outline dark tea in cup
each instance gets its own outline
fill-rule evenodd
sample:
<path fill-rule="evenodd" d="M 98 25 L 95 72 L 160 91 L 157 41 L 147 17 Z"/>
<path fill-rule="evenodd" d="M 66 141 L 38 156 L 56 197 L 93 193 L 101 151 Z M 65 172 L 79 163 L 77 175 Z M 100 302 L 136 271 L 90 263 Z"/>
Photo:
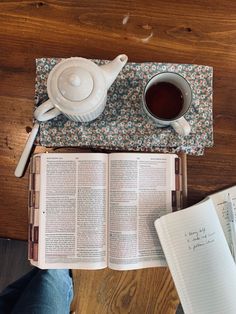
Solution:
<path fill-rule="evenodd" d="M 145 99 L 147 108 L 150 112 L 150 113 L 159 118 L 169 120 L 178 117 L 183 108 L 183 104 L 184 100 L 181 90 L 173 84 L 168 82 L 157 82 L 149 87 L 145 95 Z"/>
<path fill-rule="evenodd" d="M 158 127 L 163 127 L 172 126 L 177 133 L 184 136 L 188 135 L 190 133 L 191 129 L 189 124 L 184 117 L 184 114 L 189 110 L 192 100 L 192 91 L 190 86 L 187 80 L 178 73 L 170 72 L 163 72 L 153 76 L 148 82 L 145 88 L 143 96 L 143 108 L 145 113 L 155 122 Z"/>

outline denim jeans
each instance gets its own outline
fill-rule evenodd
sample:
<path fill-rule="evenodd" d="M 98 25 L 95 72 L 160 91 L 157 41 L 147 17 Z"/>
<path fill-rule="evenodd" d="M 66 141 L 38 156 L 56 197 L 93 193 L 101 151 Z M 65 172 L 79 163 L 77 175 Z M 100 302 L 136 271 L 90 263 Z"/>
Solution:
<path fill-rule="evenodd" d="M 4 289 L 0 296 L 0 313 L 3 314 L 7 313 L 20 314 L 32 314 L 30 313 L 39 314 L 68 314 L 70 311 L 70 306 L 73 296 L 73 285 L 69 270 L 68 269 L 50 270 L 42 270 L 35 268 L 34 269 L 21 278 Z"/>

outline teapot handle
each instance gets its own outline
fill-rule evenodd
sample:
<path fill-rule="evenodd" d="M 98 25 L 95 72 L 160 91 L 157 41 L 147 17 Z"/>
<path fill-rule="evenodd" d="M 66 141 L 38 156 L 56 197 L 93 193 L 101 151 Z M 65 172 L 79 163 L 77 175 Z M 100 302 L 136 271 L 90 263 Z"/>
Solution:
<path fill-rule="evenodd" d="M 36 109 L 34 112 L 34 117 L 39 121 L 46 121 L 51 119 L 61 114 L 61 111 L 58 109 L 52 104 L 50 100 L 48 100 L 42 104 L 38 107 Z"/>

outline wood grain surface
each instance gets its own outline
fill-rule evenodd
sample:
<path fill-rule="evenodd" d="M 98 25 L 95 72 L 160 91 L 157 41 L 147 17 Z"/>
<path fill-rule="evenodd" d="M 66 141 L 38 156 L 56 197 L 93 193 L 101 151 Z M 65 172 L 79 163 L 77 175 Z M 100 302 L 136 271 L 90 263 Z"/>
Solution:
<path fill-rule="evenodd" d="M 14 178 L 14 171 L 32 124 L 35 71 L 35 57 L 61 57 L 80 56 L 90 58 L 111 59 L 120 53 L 126 53 L 131 61 L 149 61 L 202 64 L 214 66 L 214 147 L 207 149 L 203 157 L 188 156 L 188 203 L 192 204 L 202 199 L 208 194 L 227 187 L 236 183 L 236 86 L 235 82 L 236 56 L 236 2 L 229 0 L 200 0 L 158 1 L 140 0 L 62 1 L 58 0 L 44 1 L 9 1 L 0 1 L 0 71 L 1 76 L 0 93 L 0 215 L 0 237 L 19 239 L 27 239 L 27 189 L 28 181 L 27 172 L 22 179 Z M 74 305 L 78 313 L 161 313 L 165 314 L 174 313 L 179 300 L 167 268 L 126 272 L 102 271 L 75 271 L 76 296 Z M 42 151 L 46 148 L 36 148 Z"/>

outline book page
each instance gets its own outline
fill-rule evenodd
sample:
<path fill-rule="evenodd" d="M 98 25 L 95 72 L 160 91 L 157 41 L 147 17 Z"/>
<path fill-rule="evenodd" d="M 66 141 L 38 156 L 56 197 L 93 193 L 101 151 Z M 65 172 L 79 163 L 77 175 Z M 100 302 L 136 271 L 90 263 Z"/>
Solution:
<path fill-rule="evenodd" d="M 178 156 L 171 154 L 149 154 L 143 153 L 139 154 L 133 153 L 118 153 L 109 155 L 109 246 L 109 260 L 108 264 L 110 268 L 119 270 L 134 269 L 149 267 L 162 266 L 167 264 L 154 227 L 154 221 L 162 215 L 172 211 L 172 191 L 175 190 L 175 159 Z"/>
<path fill-rule="evenodd" d="M 70 153 L 64 154 L 41 154 L 41 181 L 40 206 L 41 212 L 39 226 L 39 234 L 40 244 L 39 257 L 42 268 L 71 268 L 90 269 L 105 268 L 107 265 L 107 228 L 106 224 L 107 216 L 107 190 L 108 170 L 107 155 L 103 154 L 89 153 L 80 153 L 76 154 Z"/>
<path fill-rule="evenodd" d="M 174 281 L 185 313 L 192 314 L 220 314 L 224 313 L 231 314 L 236 314 L 236 300 L 235 296 L 236 286 L 236 266 L 231 254 L 212 201 L 209 199 L 196 205 L 175 213 L 169 214 L 159 219 L 154 223 L 159 237 Z"/>
<path fill-rule="evenodd" d="M 233 186 L 233 187 L 226 189 L 211 195 L 208 197 L 212 200 L 216 210 L 225 235 L 226 239 L 229 245 L 231 242 L 231 231 L 229 218 L 228 205 L 229 200 L 228 197 L 228 193 L 230 193 L 233 204 L 233 206 L 236 216 L 236 186 Z"/>

